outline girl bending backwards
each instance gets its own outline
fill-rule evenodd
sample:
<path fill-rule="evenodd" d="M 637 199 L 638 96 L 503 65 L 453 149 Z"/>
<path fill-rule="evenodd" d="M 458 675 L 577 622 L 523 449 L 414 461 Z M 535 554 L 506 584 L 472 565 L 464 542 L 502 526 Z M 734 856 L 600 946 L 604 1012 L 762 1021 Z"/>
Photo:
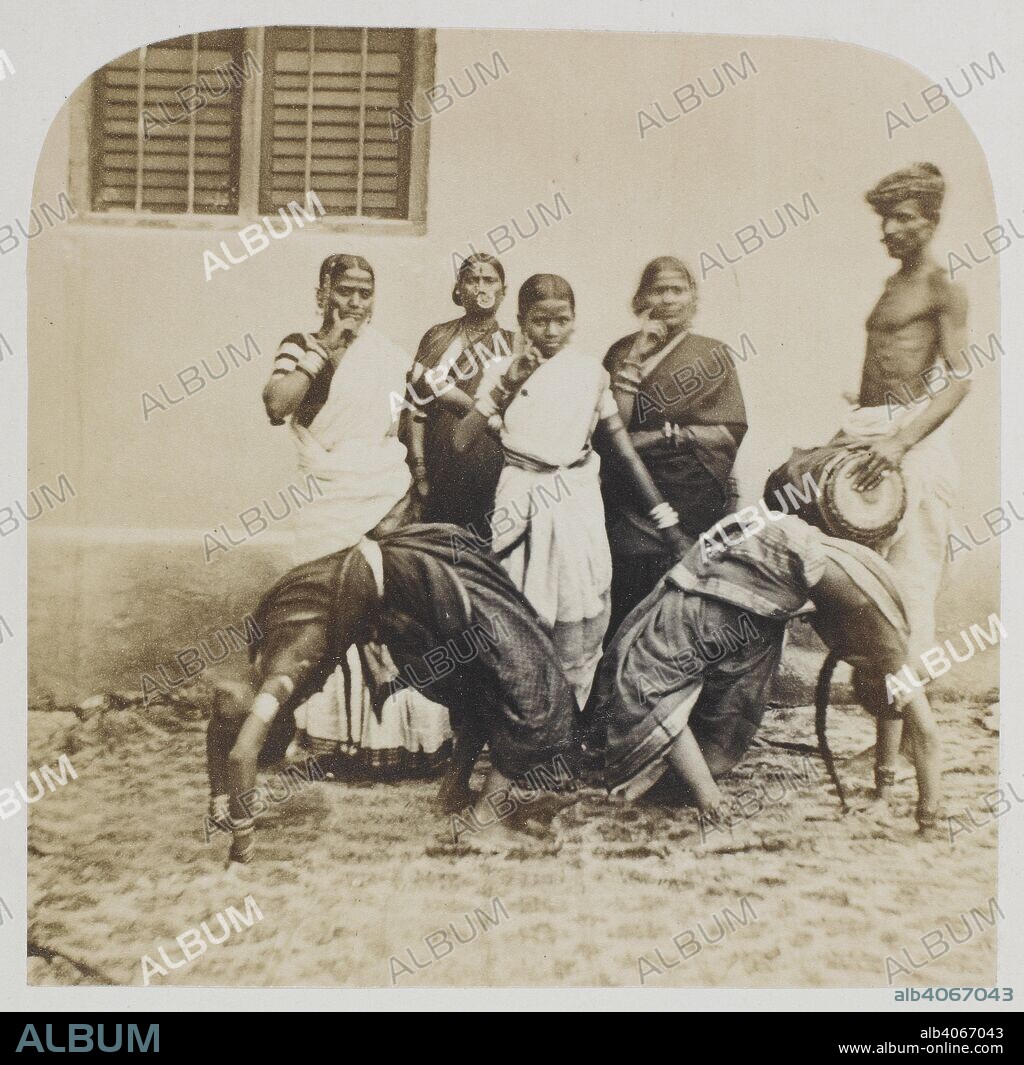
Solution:
<path fill-rule="evenodd" d="M 939 814 L 940 752 L 937 726 L 923 691 L 887 702 L 886 676 L 898 674 L 908 659 L 909 626 L 888 564 L 869 548 L 827 536 L 795 516 L 773 515 L 770 521 L 744 522 L 740 513 L 726 518 L 702 537 L 623 622 L 609 645 L 595 688 L 595 716 L 607 724 L 605 779 L 613 795 L 638 798 L 671 767 L 687 786 L 701 814 L 717 817 L 724 798 L 715 780 L 730 771 L 745 754 L 763 718 L 772 679 L 779 664 L 787 621 L 813 604 L 812 623 L 835 657 L 853 664 L 856 690 L 868 709 L 877 715 L 876 782 L 879 798 L 889 797 L 904 723 L 908 729 L 918 788 L 917 822 L 924 833 L 934 828 Z"/>
<path fill-rule="evenodd" d="M 569 283 L 555 274 L 536 274 L 523 283 L 518 295 L 518 318 L 521 329 L 514 342 L 513 355 L 489 364 L 472 410 L 457 424 L 455 448 L 468 451 L 488 429 L 500 438 L 506 464 L 499 478 L 491 520 L 492 548 L 513 581 L 549 627 L 563 667 L 581 707 L 585 706 L 601 656 L 602 643 L 608 622 L 612 570 L 600 485 L 601 462 L 593 447 L 622 470 L 623 490 L 634 492 L 664 538 L 670 554 L 680 555 L 685 546 L 676 513 L 664 500 L 630 442 L 611 391 L 609 375 L 599 361 L 570 344 L 575 322 L 575 299 Z"/>
<path fill-rule="evenodd" d="M 573 765 L 575 703 L 553 645 L 535 613 L 498 564 L 479 549 L 451 550 L 460 528 L 452 525 L 412 525 L 294 568 L 266 593 L 253 616 L 262 635 L 253 648 L 256 695 L 247 707 L 219 700 L 209 724 L 207 746 L 212 818 L 233 830 L 229 861 L 248 862 L 254 858 L 254 819 L 244 797 L 255 788 L 257 769 L 282 758 L 295 730 L 294 711 L 344 658 L 347 646 L 370 639 L 387 643 L 404 684 L 425 690 L 451 708 L 460 732 L 459 748 L 441 792 L 448 809 L 464 806 L 474 761 L 484 742 L 490 745 L 492 767 L 473 813 L 474 824 L 487 826 L 459 841 L 479 850 L 499 850 L 522 837 L 493 816 L 493 797 L 518 778 L 552 762 L 567 767 Z M 388 692 L 376 693 L 374 705 L 379 707 Z"/>

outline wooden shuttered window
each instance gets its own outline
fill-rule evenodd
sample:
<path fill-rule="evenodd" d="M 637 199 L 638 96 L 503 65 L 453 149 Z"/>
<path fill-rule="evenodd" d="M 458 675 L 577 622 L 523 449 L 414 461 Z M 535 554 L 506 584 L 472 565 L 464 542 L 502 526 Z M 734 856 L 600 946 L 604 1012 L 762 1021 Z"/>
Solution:
<path fill-rule="evenodd" d="M 70 178 L 97 221 L 218 227 L 218 215 L 243 225 L 295 203 L 308 207 L 308 193 L 316 193 L 325 215 L 342 223 L 401 231 L 400 221 L 419 227 L 425 224 L 428 110 L 413 101 L 430 86 L 434 70 L 434 32 L 426 30 L 273 26 L 192 34 L 139 48 L 97 71 L 77 101 L 72 127 L 77 151 Z"/>
<path fill-rule="evenodd" d="M 265 35 L 260 197 L 260 212 L 275 211 L 292 201 L 305 202 L 308 191 L 315 192 L 328 215 L 358 218 L 404 219 L 409 217 L 410 136 L 392 137 L 391 111 L 405 112 L 413 93 L 415 46 L 413 30 L 309 28 L 268 28 Z"/>
<path fill-rule="evenodd" d="M 194 215 L 238 213 L 241 100 L 241 85 L 247 73 L 242 64 L 242 30 L 189 35 L 143 47 L 104 67 L 95 78 L 91 172 L 92 204 L 94 211 Z"/>

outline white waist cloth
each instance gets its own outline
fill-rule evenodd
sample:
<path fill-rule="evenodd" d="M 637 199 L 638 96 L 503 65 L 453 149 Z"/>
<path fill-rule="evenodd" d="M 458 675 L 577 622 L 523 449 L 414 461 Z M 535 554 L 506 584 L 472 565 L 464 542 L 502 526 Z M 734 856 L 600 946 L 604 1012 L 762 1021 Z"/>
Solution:
<path fill-rule="evenodd" d="M 405 462 L 405 447 L 395 437 L 346 441 L 327 451 L 305 427 L 293 425 L 292 432 L 297 445 L 300 479 L 304 481 L 308 474 L 314 474 L 322 496 L 294 511 L 294 565 L 351 546 L 376 525 L 404 495 L 410 483 L 410 475 Z"/>
<path fill-rule="evenodd" d="M 907 452 L 901 464 L 907 495 L 906 512 L 895 534 L 879 550 L 892 566 L 911 627 L 910 654 L 917 657 L 935 645 L 935 602 L 943 579 L 957 480 L 956 462 L 950 439 L 949 419 Z M 886 407 L 854 408 L 843 420 L 840 437 L 867 443 L 891 435 L 920 415 L 922 407 L 890 413 Z"/>
<path fill-rule="evenodd" d="M 505 411 L 501 435 L 503 447 L 548 466 L 568 466 L 579 460 L 589 447 L 591 436 L 599 417 L 616 412 L 617 408 L 609 390 L 609 376 L 600 361 L 570 346 L 563 349 L 540 364 L 529 377 Z M 499 382 L 510 361 L 505 358 L 487 365 L 481 387 L 483 395 Z M 517 334 L 516 347 L 521 346 L 521 337 Z"/>
<path fill-rule="evenodd" d="M 957 465 L 951 442 L 951 421 L 947 420 L 907 452 L 901 464 L 901 470 L 907 483 L 908 493 L 921 491 L 926 485 L 928 491 L 937 490 L 948 505 L 952 505 L 957 485 Z M 862 407 L 852 409 L 842 421 L 841 434 L 866 442 L 892 435 L 922 413 L 920 409 L 901 410 L 890 413 L 886 407 Z M 908 511 L 911 501 L 908 496 Z"/>
<path fill-rule="evenodd" d="M 611 557 L 604 525 L 604 512 L 599 480 L 600 458 L 593 452 L 580 466 L 537 471 L 507 465 L 501 472 L 491 519 L 494 552 L 500 555 L 513 544 L 517 545 L 502 558 L 502 565 L 546 624 L 573 623 L 600 616 L 607 607 L 606 595 L 611 583 Z"/>

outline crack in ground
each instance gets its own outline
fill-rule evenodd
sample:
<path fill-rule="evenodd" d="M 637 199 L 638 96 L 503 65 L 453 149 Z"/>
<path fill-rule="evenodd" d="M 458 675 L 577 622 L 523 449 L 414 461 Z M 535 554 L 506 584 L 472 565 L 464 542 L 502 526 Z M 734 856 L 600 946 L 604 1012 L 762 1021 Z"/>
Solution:
<path fill-rule="evenodd" d="M 113 979 L 102 971 L 86 962 L 77 959 L 63 951 L 44 946 L 29 938 L 27 942 L 27 957 L 40 957 L 50 964 L 57 959 L 62 959 L 72 965 L 83 974 L 101 984 L 109 986 L 118 986 L 121 982 Z"/>

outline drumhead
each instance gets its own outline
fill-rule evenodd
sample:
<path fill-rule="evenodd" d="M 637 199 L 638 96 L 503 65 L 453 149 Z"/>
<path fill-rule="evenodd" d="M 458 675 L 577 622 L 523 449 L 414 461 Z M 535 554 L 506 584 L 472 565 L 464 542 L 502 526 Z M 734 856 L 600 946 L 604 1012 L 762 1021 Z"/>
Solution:
<path fill-rule="evenodd" d="M 822 472 L 823 489 L 819 504 L 823 520 L 831 534 L 869 545 L 880 542 L 895 533 L 906 507 L 906 489 L 904 480 L 899 470 L 886 471 L 878 485 L 869 490 L 857 491 L 853 486 L 853 479 L 864 458 L 864 451 L 848 451 L 832 458 Z"/>

